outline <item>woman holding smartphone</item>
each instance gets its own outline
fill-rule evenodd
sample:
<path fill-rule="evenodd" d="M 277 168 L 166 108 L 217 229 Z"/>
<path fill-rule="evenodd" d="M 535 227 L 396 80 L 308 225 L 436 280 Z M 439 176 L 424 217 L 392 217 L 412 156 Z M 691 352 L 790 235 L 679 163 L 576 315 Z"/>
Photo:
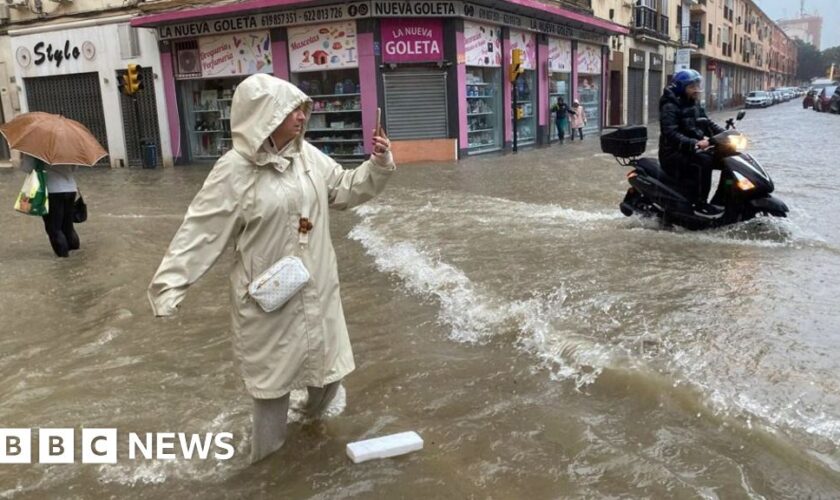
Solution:
<path fill-rule="evenodd" d="M 340 298 L 336 259 L 329 230 L 328 208 L 345 209 L 361 204 L 381 192 L 395 168 L 389 141 L 377 125 L 372 142 L 372 157 L 355 169 L 347 170 L 303 139 L 313 102 L 293 84 L 266 74 L 251 75 L 238 86 L 233 97 L 231 116 L 233 149 L 219 159 L 190 206 L 149 287 L 148 295 L 156 317 L 173 315 L 189 287 L 206 273 L 232 240 L 234 244 L 234 262 L 230 273 L 233 347 L 247 391 L 253 399 L 253 427 L 251 439 L 251 462 L 256 462 L 280 448 L 285 440 L 290 390 L 308 388 L 309 398 L 304 412 L 317 418 L 336 394 L 340 381 L 355 368 Z M 278 261 L 289 256 L 299 257 L 311 278 L 279 308 L 267 313 L 248 293 L 249 284 Z"/>

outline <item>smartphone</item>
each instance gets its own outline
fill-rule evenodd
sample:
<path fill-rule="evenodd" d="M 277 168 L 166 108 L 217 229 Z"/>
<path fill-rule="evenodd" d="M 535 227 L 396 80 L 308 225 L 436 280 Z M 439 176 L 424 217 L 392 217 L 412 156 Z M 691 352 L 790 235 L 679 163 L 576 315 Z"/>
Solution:
<path fill-rule="evenodd" d="M 381 135 L 381 108 L 379 107 L 377 108 L 376 123 L 374 131 L 374 135 L 377 136 Z"/>

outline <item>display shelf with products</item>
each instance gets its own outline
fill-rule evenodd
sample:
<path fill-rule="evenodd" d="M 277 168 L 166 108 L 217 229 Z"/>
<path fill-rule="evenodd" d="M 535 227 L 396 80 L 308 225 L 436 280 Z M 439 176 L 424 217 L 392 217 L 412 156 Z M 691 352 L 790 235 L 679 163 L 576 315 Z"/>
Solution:
<path fill-rule="evenodd" d="M 472 154 L 501 150 L 502 134 L 502 114 L 498 111 L 502 108 L 501 100 L 500 83 L 501 69 L 493 67 L 468 67 L 466 78 L 466 105 L 468 152 Z"/>
<path fill-rule="evenodd" d="M 601 112 L 600 91 L 601 78 L 597 75 L 579 75 L 578 95 L 580 103 L 586 114 L 587 123 L 584 129 L 584 133 L 597 133 L 600 129 L 600 116 Z"/>
<path fill-rule="evenodd" d="M 211 160 L 219 157 L 232 148 L 232 140 L 230 122 L 230 114 L 233 94 L 236 87 L 245 77 L 185 80 L 180 82 L 181 101 L 184 119 L 184 125 L 187 131 L 188 150 L 191 159 Z"/>
<path fill-rule="evenodd" d="M 306 140 L 326 154 L 343 163 L 359 163 L 365 158 L 362 122 L 361 91 L 357 69 L 345 69 L 298 73 L 292 73 L 291 81 L 312 99 L 312 107 L 305 135 Z"/>

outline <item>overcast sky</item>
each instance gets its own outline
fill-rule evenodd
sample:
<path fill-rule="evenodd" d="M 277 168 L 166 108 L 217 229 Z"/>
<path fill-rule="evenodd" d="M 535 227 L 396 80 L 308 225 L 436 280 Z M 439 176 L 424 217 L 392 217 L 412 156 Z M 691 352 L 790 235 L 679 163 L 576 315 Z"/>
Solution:
<path fill-rule="evenodd" d="M 840 26 L 840 6 L 838 0 L 805 0 L 805 9 L 810 15 L 817 11 L 823 19 L 821 50 L 840 45 L 840 31 L 836 28 Z M 755 0 L 756 4 L 771 18 L 775 20 L 782 18 L 798 17 L 800 8 L 800 0 Z"/>

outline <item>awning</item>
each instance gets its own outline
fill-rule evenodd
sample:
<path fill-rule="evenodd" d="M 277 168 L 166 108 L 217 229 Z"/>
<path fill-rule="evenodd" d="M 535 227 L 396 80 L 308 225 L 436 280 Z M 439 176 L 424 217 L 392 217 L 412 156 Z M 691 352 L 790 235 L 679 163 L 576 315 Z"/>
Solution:
<path fill-rule="evenodd" d="M 226 31 L 244 31 L 255 25 L 262 29 L 370 17 L 390 17 L 377 11 L 399 12 L 406 8 L 420 12 L 436 12 L 439 17 L 458 17 L 479 22 L 505 25 L 515 28 L 574 38 L 581 38 L 570 34 L 566 27 L 600 36 L 629 35 L 629 28 L 594 16 L 534 0 L 490 0 L 462 1 L 382 1 L 378 0 L 335 4 L 333 0 L 316 1 L 296 0 L 248 0 L 218 5 L 195 7 L 184 4 L 182 8 L 137 17 L 130 22 L 133 27 L 159 28 L 163 26 L 197 22 L 208 23 L 222 19 L 266 14 L 272 12 L 295 11 L 301 14 L 287 19 L 272 17 L 269 21 L 249 19 L 224 24 Z M 191 36 L 216 33 L 212 26 L 204 30 L 200 25 L 198 29 L 184 30 L 185 36 Z M 402 8 L 383 8 L 395 5 Z M 500 19 L 494 23 L 494 14 Z M 178 38 L 174 35 L 163 38 Z M 321 16 L 321 10 L 328 12 Z M 419 9 L 424 5 L 429 9 Z"/>

